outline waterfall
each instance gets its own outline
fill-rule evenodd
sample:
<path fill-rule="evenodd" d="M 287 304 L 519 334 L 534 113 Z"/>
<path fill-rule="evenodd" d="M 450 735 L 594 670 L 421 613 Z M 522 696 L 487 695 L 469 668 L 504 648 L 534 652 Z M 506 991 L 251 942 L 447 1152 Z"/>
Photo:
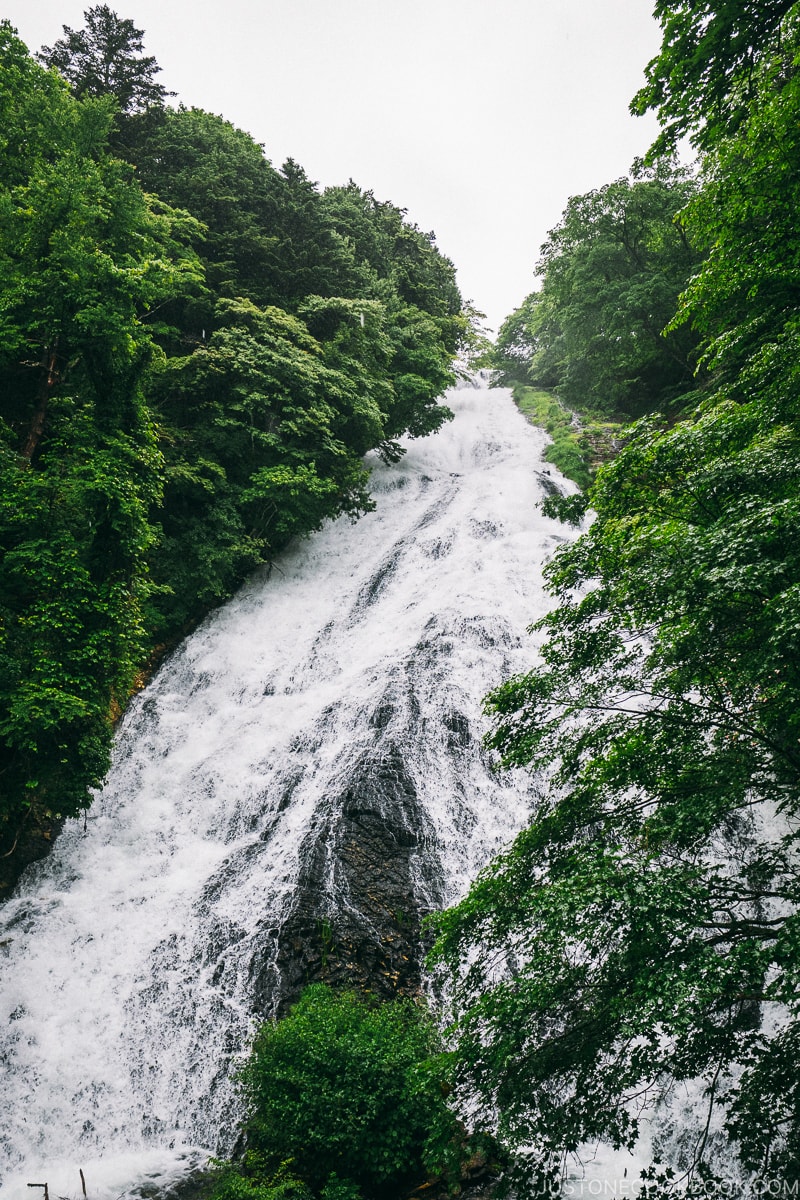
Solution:
<path fill-rule="evenodd" d="M 93 1198 L 116 1197 L 170 1180 L 212 1152 L 230 1150 L 239 1109 L 231 1070 L 246 1051 L 256 1020 L 283 1010 L 309 977 L 364 983 L 384 993 L 419 986 L 419 924 L 425 913 L 459 897 L 480 868 L 525 823 L 531 783 L 524 773 L 495 777 L 481 747 L 483 695 L 506 676 L 529 667 L 534 649 L 525 627 L 546 610 L 540 569 L 566 530 L 540 514 L 536 503 L 563 480 L 541 460 L 546 436 L 527 424 L 504 389 L 489 390 L 482 379 L 447 395 L 456 419 L 430 438 L 412 442 L 398 466 L 372 465 L 376 510 L 355 523 L 341 518 L 293 549 L 188 638 L 131 706 L 118 734 L 111 773 L 85 822 L 70 822 L 46 861 L 29 868 L 14 896 L 0 910 L 0 1087 L 0 1180 L 5 1198 L 30 1197 L 26 1183 L 49 1181 L 51 1195 L 78 1195 L 81 1167 Z"/>

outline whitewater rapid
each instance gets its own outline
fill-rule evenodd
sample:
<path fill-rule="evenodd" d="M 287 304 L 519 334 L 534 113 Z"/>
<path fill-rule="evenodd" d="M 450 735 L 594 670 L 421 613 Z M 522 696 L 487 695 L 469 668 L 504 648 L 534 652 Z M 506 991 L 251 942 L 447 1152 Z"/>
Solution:
<path fill-rule="evenodd" d="M 247 1047 L 256 1017 L 269 1011 L 269 988 L 282 986 L 280 933 L 316 835 L 326 885 L 320 903 L 332 913 L 352 901 L 334 843 L 342 796 L 357 778 L 381 779 L 382 763 L 399 761 L 418 825 L 404 854 L 422 912 L 456 899 L 483 864 L 525 824 L 532 782 L 522 773 L 496 777 L 481 747 L 483 695 L 508 675 L 529 668 L 536 650 L 525 628 L 547 609 L 540 569 L 567 532 L 536 507 L 548 489 L 573 489 L 542 461 L 545 435 L 525 422 L 506 390 L 462 385 L 447 395 L 456 419 L 432 437 L 412 442 L 398 465 L 372 464 L 376 510 L 355 523 L 341 518 L 293 549 L 188 638 L 131 706 L 117 737 L 112 770 L 86 821 L 69 823 L 48 860 L 29 869 L 13 898 L 0 909 L 0 1180 L 4 1199 L 30 1198 L 27 1183 L 49 1181 L 51 1197 L 78 1195 L 82 1168 L 92 1198 L 118 1197 L 145 1183 L 162 1184 L 212 1152 L 230 1148 L 239 1109 L 230 1069 Z M 371 813 L 402 824 L 389 794 L 371 800 Z"/>

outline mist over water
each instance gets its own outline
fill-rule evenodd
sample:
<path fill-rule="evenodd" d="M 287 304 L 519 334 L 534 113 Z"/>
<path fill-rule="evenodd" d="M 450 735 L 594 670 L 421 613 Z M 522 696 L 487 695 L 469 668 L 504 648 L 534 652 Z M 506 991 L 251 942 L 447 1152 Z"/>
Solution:
<path fill-rule="evenodd" d="M 163 1181 L 212 1151 L 229 1149 L 239 1111 L 230 1066 L 247 1048 L 255 1017 L 269 1014 L 282 988 L 281 934 L 306 857 L 315 846 L 325 874 L 324 903 L 334 913 L 354 902 L 330 846 L 345 783 L 359 772 L 379 779 L 381 763 L 399 758 L 416 806 L 407 866 L 421 912 L 461 896 L 480 867 L 524 825 L 532 780 L 521 774 L 494 777 L 479 741 L 486 727 L 480 702 L 492 685 L 530 665 L 536 648 L 525 628 L 546 609 L 540 569 L 566 531 L 536 509 L 546 487 L 572 488 L 541 462 L 545 435 L 527 424 L 505 391 L 464 385 L 447 396 L 456 418 L 433 437 L 411 443 L 398 466 L 373 465 L 376 511 L 354 523 L 342 518 L 298 546 L 187 639 L 133 704 L 119 732 L 111 774 L 86 821 L 70 823 L 47 861 L 30 868 L 15 896 L 0 911 L 0 1179 L 3 1197 L 30 1197 L 26 1183 L 49 1181 L 51 1196 L 79 1194 L 81 1167 L 92 1197 L 118 1197 L 142 1180 Z M 396 827 L 408 820 L 388 793 L 373 802 Z"/>

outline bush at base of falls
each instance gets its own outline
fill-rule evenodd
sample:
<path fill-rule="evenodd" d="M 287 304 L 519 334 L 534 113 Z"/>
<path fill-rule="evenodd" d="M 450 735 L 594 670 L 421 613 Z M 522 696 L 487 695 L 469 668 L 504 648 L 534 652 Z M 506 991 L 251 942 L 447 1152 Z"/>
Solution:
<path fill-rule="evenodd" d="M 447 1101 L 449 1064 L 436 1027 L 425 1007 L 405 998 L 382 1004 L 349 992 L 337 994 L 323 984 L 312 985 L 284 1020 L 262 1026 L 242 1078 L 250 1112 L 244 1128 L 247 1150 L 240 1164 L 222 1168 L 213 1200 L 275 1200 L 285 1195 L 303 1196 L 299 1181 L 325 1200 L 355 1200 L 359 1195 L 387 1197 L 401 1194 L 433 1174 L 456 1181 L 472 1147 Z"/>

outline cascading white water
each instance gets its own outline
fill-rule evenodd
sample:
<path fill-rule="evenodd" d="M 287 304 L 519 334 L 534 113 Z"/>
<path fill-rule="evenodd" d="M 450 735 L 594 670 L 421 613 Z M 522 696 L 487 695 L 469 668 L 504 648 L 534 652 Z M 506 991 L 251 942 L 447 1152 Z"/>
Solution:
<path fill-rule="evenodd" d="M 0 1177 L 4 1197 L 30 1197 L 25 1184 L 49 1180 L 51 1195 L 76 1194 L 82 1167 L 93 1197 L 118 1196 L 144 1180 L 164 1181 L 209 1151 L 229 1145 L 237 1110 L 230 1065 L 247 1046 L 256 1011 L 269 1011 L 266 983 L 279 988 L 283 968 L 275 947 L 316 830 L 324 859 L 339 822 L 342 789 L 359 771 L 370 778 L 399 757 L 420 825 L 407 856 L 422 910 L 458 897 L 490 855 L 510 839 L 526 819 L 530 782 L 526 776 L 494 777 L 480 748 L 482 698 L 499 680 L 530 665 L 533 649 L 525 627 L 546 609 L 539 570 L 566 529 L 542 516 L 536 506 L 557 473 L 541 464 L 545 435 L 527 424 L 505 391 L 462 386 L 447 397 L 456 419 L 431 438 L 411 443 L 401 464 L 372 470 L 377 509 L 355 524 L 339 519 L 283 557 L 267 579 L 256 580 L 186 641 L 134 703 L 119 733 L 112 772 L 87 821 L 68 826 L 48 860 L 29 870 L 15 896 L 0 911 L 0 1096 Z M 325 903 L 331 912 L 350 902 L 333 858 L 323 860 Z M 391 797 L 374 801 L 396 825 L 409 818 L 390 811 Z"/>

